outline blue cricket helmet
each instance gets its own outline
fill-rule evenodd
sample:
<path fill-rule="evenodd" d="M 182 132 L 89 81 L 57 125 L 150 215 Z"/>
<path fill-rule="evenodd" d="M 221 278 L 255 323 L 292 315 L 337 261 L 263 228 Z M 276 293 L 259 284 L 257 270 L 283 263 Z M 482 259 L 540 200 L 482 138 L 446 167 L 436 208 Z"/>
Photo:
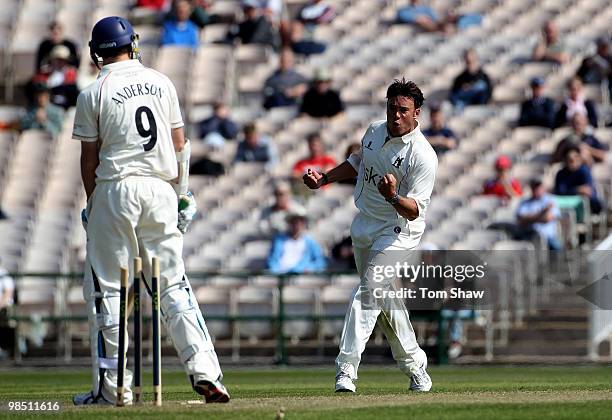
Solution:
<path fill-rule="evenodd" d="M 138 36 L 135 32 L 131 24 L 124 18 L 116 16 L 111 16 L 102 19 L 95 24 L 92 30 L 91 40 L 89 43 L 91 59 L 97 64 L 100 60 L 100 56 L 103 51 L 116 49 L 130 45 L 132 53 L 132 59 L 138 56 Z"/>

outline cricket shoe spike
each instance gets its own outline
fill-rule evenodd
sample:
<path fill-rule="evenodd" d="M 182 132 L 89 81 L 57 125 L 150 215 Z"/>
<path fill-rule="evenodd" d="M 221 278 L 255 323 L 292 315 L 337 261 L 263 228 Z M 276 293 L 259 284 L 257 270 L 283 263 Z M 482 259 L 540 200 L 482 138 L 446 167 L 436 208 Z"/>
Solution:
<path fill-rule="evenodd" d="M 352 379 L 345 373 L 341 373 L 336 376 L 335 393 L 344 392 L 349 392 L 353 393 L 356 391 L 356 387 Z"/>
<path fill-rule="evenodd" d="M 426 371 L 427 365 L 427 358 L 425 353 L 421 349 L 422 355 L 422 360 L 415 371 L 412 373 L 411 378 L 409 389 L 416 392 L 429 392 L 432 386 L 432 381 L 430 377 Z"/>
<path fill-rule="evenodd" d="M 74 406 L 95 405 L 113 405 L 115 404 L 108 401 L 101 395 L 97 397 L 94 396 L 92 391 L 84 393 L 77 394 L 72 398 Z"/>
<path fill-rule="evenodd" d="M 193 389 L 200 395 L 204 396 L 206 403 L 226 403 L 230 401 L 230 396 L 227 390 L 222 383 L 218 380 L 213 381 L 205 380 L 200 380 L 193 385 Z"/>

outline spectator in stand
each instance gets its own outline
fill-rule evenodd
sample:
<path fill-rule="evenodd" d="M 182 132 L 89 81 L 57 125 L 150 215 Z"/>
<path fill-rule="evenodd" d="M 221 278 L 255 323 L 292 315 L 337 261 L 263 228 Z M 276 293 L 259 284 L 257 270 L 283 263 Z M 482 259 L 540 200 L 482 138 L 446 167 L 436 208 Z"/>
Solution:
<path fill-rule="evenodd" d="M 326 262 L 322 251 L 320 247 L 317 243 L 306 231 L 307 218 L 305 212 L 296 211 L 287 215 L 288 228 L 286 232 L 278 234 L 274 237 L 268 259 L 268 268 L 273 274 L 290 273 L 311 273 L 323 271 L 326 267 Z"/>
<path fill-rule="evenodd" d="M 544 79 L 540 77 L 535 77 L 531 79 L 530 84 L 532 94 L 530 99 L 522 102 L 518 126 L 538 126 L 552 129 L 554 127 L 555 115 L 555 104 L 554 100 L 548 97 L 544 96 Z"/>
<path fill-rule="evenodd" d="M 454 33 L 458 30 L 466 29 L 472 26 L 476 26 L 481 24 L 483 17 L 477 13 L 457 14 L 452 11 L 446 14 L 443 18 L 439 18 L 434 9 L 426 5 L 422 5 L 419 0 L 411 0 L 410 5 L 403 7 L 398 10 L 396 19 L 397 23 L 411 24 L 426 32 L 442 32 L 449 35 Z"/>
<path fill-rule="evenodd" d="M 174 3 L 173 14 L 163 22 L 162 29 L 162 36 L 160 42 L 161 46 L 169 45 L 173 45 L 189 47 L 193 49 L 197 48 L 199 44 L 199 29 L 190 19 L 192 12 L 192 4 L 187 0 L 178 0 Z"/>
<path fill-rule="evenodd" d="M 610 40 L 606 37 L 602 37 L 596 40 L 596 54 L 587 57 L 582 61 L 581 65 L 576 74 L 585 84 L 600 84 L 607 80 L 610 94 L 612 97 L 612 54 L 610 50 Z"/>
<path fill-rule="evenodd" d="M 458 141 L 453 131 L 445 125 L 443 112 L 439 104 L 431 105 L 430 112 L 430 127 L 422 132 L 428 141 L 429 141 L 437 155 L 440 156 L 447 152 L 447 151 L 455 149 L 458 145 Z"/>
<path fill-rule="evenodd" d="M 397 13 L 397 22 L 399 23 L 412 24 L 426 32 L 437 32 L 440 28 L 440 23 L 438 15 L 432 7 L 420 4 L 420 0 L 411 0 L 410 5 L 400 8 Z"/>
<path fill-rule="evenodd" d="M 48 38 L 44 39 L 39 45 L 36 57 L 36 72 L 41 71 L 44 66 L 48 63 L 50 58 L 49 55 L 54 48 L 59 45 L 65 46 L 69 52 L 68 63 L 76 67 L 79 66 L 80 59 L 77 48 L 75 43 L 68 39 L 63 37 L 63 29 L 61 24 L 54 20 L 49 26 L 50 33 Z"/>
<path fill-rule="evenodd" d="M 244 19 L 239 23 L 231 27 L 228 33 L 228 39 L 232 42 L 238 40 L 243 44 L 257 44 L 268 45 L 276 50 L 280 45 L 280 40 L 278 31 L 276 31 L 268 18 L 259 7 L 257 0 L 242 0 L 242 4 Z"/>
<path fill-rule="evenodd" d="M 239 131 L 239 127 L 231 118 L 229 114 L 229 110 L 226 104 L 220 101 L 213 104 L 213 115 L 199 123 L 199 132 L 200 138 L 204 139 L 211 133 L 218 133 L 226 140 L 235 139 Z"/>
<path fill-rule="evenodd" d="M 202 29 L 208 24 L 221 22 L 224 20 L 219 16 L 214 14 L 210 14 L 209 11 L 211 4 L 211 2 L 207 0 L 191 0 L 191 12 L 189 16 L 190 21 L 194 23 L 198 28 Z M 176 20 L 176 16 L 175 7 L 166 15 L 166 19 Z"/>
<path fill-rule="evenodd" d="M 324 3 L 320 0 L 311 0 L 299 10 L 291 24 L 290 32 L 292 49 L 296 54 L 310 55 L 323 53 L 326 49 L 326 45 L 319 41 L 315 40 L 314 32 L 317 26 L 330 23 L 335 18 L 335 11 L 333 7 Z"/>
<path fill-rule="evenodd" d="M 293 69 L 294 61 L 293 54 L 290 49 L 284 48 L 279 55 L 279 67 L 265 82 L 263 90 L 264 100 L 263 107 L 267 109 L 285 106 L 293 106 L 297 104 L 297 99 L 302 97 L 307 88 L 307 79 L 302 75 Z"/>
<path fill-rule="evenodd" d="M 169 0 L 137 0 L 135 6 L 158 11 L 164 11 L 168 9 L 170 2 Z"/>
<path fill-rule="evenodd" d="M 136 0 L 131 7 L 129 19 L 132 25 L 160 25 L 167 16 L 167 12 L 172 8 L 172 0 Z"/>
<path fill-rule="evenodd" d="M 530 240 L 534 235 L 538 235 L 547 242 L 549 250 L 562 250 L 562 244 L 558 237 L 557 223 L 560 217 L 560 212 L 551 196 L 547 194 L 542 182 L 538 179 L 530 180 L 530 186 L 532 193 L 530 197 L 521 201 L 516 212 L 519 229 L 518 235 L 520 239 Z"/>
<path fill-rule="evenodd" d="M 48 88 L 44 85 L 39 85 L 35 87 L 35 100 L 28 108 L 20 123 L 20 130 L 35 129 L 44 130 L 54 137 L 58 136 L 61 132 L 64 114 L 64 109 L 50 102 L 50 93 Z"/>
<path fill-rule="evenodd" d="M 292 51 L 298 54 L 306 56 L 323 53 L 328 46 L 324 43 L 315 39 L 314 38 L 314 27 L 310 27 L 304 26 L 300 21 L 293 21 L 290 28 L 290 43 Z"/>
<path fill-rule="evenodd" d="M 255 123 L 252 122 L 245 125 L 243 129 L 244 137 L 243 141 L 239 143 L 237 149 L 234 161 L 237 162 L 256 162 L 265 163 L 267 168 L 271 169 L 277 162 L 277 153 L 271 138 L 265 135 L 261 135 L 258 131 Z"/>
<path fill-rule="evenodd" d="M 566 151 L 570 147 L 577 147 L 580 149 L 583 162 L 590 167 L 595 162 L 604 162 L 608 150 L 608 146 L 599 141 L 594 135 L 592 128 L 588 126 L 588 121 L 585 115 L 577 112 L 571 119 L 571 123 L 573 131 L 570 135 L 562 139 L 558 144 L 551 158 L 551 163 L 561 162 Z"/>
<path fill-rule="evenodd" d="M 354 270 L 357 268 L 355 262 L 353 245 L 351 236 L 347 236 L 333 246 L 331 250 L 331 255 L 335 263 L 336 263 L 341 267 L 337 267 L 345 270 Z"/>
<path fill-rule="evenodd" d="M 285 8 L 282 0 L 256 0 L 257 6 L 268 19 L 277 27 L 283 19 L 284 21 Z"/>
<path fill-rule="evenodd" d="M 580 195 L 589 199 L 591 212 L 598 213 L 602 211 L 602 204 L 598 197 L 592 174 L 588 166 L 583 163 L 579 148 L 574 145 L 566 149 L 564 157 L 564 166 L 556 175 L 554 189 L 553 193 L 557 195 Z"/>
<path fill-rule="evenodd" d="M 345 152 L 345 160 L 348 160 L 350 156 L 354 153 L 360 153 L 361 145 L 360 143 L 355 142 L 351 144 L 350 143 Z M 357 182 L 357 176 L 353 177 L 355 178 L 349 178 L 341 180 L 336 183 L 340 184 L 343 184 L 348 185 L 355 186 Z"/>
<path fill-rule="evenodd" d="M 305 214 L 305 209 L 291 197 L 291 191 L 290 186 L 286 183 L 282 182 L 275 185 L 274 190 L 274 202 L 269 206 L 262 210 L 259 217 L 259 232 L 262 236 L 271 237 L 280 233 L 286 232 L 288 227 L 286 217 L 291 213 L 300 212 Z"/>
<path fill-rule="evenodd" d="M 533 61 L 550 62 L 560 64 L 562 64 L 568 61 L 569 57 L 562 42 L 559 37 L 559 33 L 557 25 L 552 21 L 547 21 L 542 28 L 542 35 L 535 47 L 532 54 Z"/>
<path fill-rule="evenodd" d="M 568 90 L 568 94 L 559 108 L 556 115 L 555 124 L 555 128 L 560 127 L 568 124 L 568 123 L 576 113 L 580 113 L 586 115 L 591 126 L 596 127 L 598 126 L 598 118 L 596 106 L 592 101 L 586 98 L 582 81 L 577 77 L 573 77 L 567 84 Z"/>
<path fill-rule="evenodd" d="M 454 79 L 449 98 L 452 104 L 460 109 L 469 105 L 487 104 L 490 99 L 492 94 L 492 85 L 489 77 L 483 70 L 480 65 L 478 56 L 474 49 L 470 49 L 464 53 L 465 70 Z"/>
<path fill-rule="evenodd" d="M 300 113 L 306 114 L 312 117 L 318 118 L 325 117 L 332 117 L 344 111 L 344 106 L 339 93 L 335 90 L 331 89 L 331 76 L 326 70 L 318 69 L 315 74 L 312 85 L 304 95 L 302 101 L 300 108 Z"/>
<path fill-rule="evenodd" d="M 70 52 L 69 48 L 63 45 L 56 45 L 49 54 L 49 65 L 42 67 L 40 72 L 35 75 L 31 82 L 31 87 L 44 84 L 50 89 L 51 97 L 51 102 L 66 109 L 76 105 L 76 100 L 79 92 L 77 86 L 77 68 L 70 64 Z M 33 101 L 33 95 L 29 95 Z M 30 92 L 33 88 L 29 88 Z"/>
<path fill-rule="evenodd" d="M 488 195 L 494 195 L 500 197 L 505 202 L 506 202 L 515 197 L 520 197 L 522 194 L 522 188 L 520 182 L 510 176 L 510 170 L 512 166 L 512 161 L 507 155 L 499 155 L 495 161 L 494 166 L 496 174 L 494 178 L 486 181 L 483 188 L 483 194 Z"/>
<path fill-rule="evenodd" d="M 311 133 L 307 139 L 309 152 L 309 156 L 297 162 L 293 167 L 293 176 L 296 182 L 300 182 L 304 174 L 310 169 L 316 170 L 320 173 L 325 173 L 335 167 L 337 164 L 336 160 L 330 155 L 326 154 L 323 142 L 319 133 Z"/>

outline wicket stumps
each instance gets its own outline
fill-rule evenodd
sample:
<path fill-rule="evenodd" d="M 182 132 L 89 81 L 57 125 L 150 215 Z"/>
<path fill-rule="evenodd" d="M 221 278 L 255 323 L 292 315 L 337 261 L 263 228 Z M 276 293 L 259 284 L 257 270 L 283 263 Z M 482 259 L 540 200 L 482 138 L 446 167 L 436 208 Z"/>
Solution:
<path fill-rule="evenodd" d="M 160 325 L 160 301 L 159 297 L 160 281 L 160 268 L 159 259 L 155 257 L 152 260 L 152 309 L 153 341 L 153 377 L 154 399 L 154 403 L 157 407 L 162 405 L 162 396 L 161 391 L 162 387 L 161 382 L 161 360 Z"/>
<path fill-rule="evenodd" d="M 142 262 L 141 258 L 137 257 L 134 260 L 134 276 L 133 280 L 134 300 L 134 386 L 133 390 L 135 403 L 140 402 L 142 389 L 141 380 L 142 382 L 142 323 L 141 300 L 141 284 Z"/>
<path fill-rule="evenodd" d="M 153 257 L 151 265 L 152 270 L 151 287 L 152 306 L 153 364 L 153 380 L 154 402 L 156 406 L 162 406 L 161 362 L 160 313 L 160 263 L 158 257 Z M 133 287 L 134 326 L 134 401 L 137 403 L 141 401 L 142 389 L 142 297 L 141 293 L 142 265 L 142 258 L 135 257 L 133 263 L 134 270 Z M 126 363 L 126 342 L 129 306 L 128 301 L 128 289 L 129 273 L 128 269 L 121 267 L 120 303 L 119 338 L 117 393 L 116 406 L 124 406 L 124 382 Z"/>
<path fill-rule="evenodd" d="M 124 405 L 124 381 L 126 362 L 126 348 L 125 343 L 127 324 L 127 293 L 129 277 L 129 272 L 125 267 L 120 269 L 121 274 L 120 277 L 120 293 L 119 324 L 118 355 L 117 397 L 116 404 L 119 407 Z"/>

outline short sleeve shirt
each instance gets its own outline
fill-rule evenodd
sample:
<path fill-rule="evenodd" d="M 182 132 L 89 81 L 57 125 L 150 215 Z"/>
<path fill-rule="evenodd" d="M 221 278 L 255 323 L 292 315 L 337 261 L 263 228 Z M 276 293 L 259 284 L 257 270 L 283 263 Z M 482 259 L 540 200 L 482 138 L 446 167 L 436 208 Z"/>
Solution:
<path fill-rule="evenodd" d="M 164 75 L 156 71 L 145 67 L 137 60 L 127 60 L 105 65 L 102 69 L 96 81 L 80 93 L 78 97 L 72 138 L 86 142 L 99 142 L 99 155 L 100 163 L 96 171 L 96 182 L 118 180 L 130 176 L 148 176 L 170 181 L 178 176 L 178 172 L 171 131 L 184 125 L 175 88 L 171 81 Z"/>

